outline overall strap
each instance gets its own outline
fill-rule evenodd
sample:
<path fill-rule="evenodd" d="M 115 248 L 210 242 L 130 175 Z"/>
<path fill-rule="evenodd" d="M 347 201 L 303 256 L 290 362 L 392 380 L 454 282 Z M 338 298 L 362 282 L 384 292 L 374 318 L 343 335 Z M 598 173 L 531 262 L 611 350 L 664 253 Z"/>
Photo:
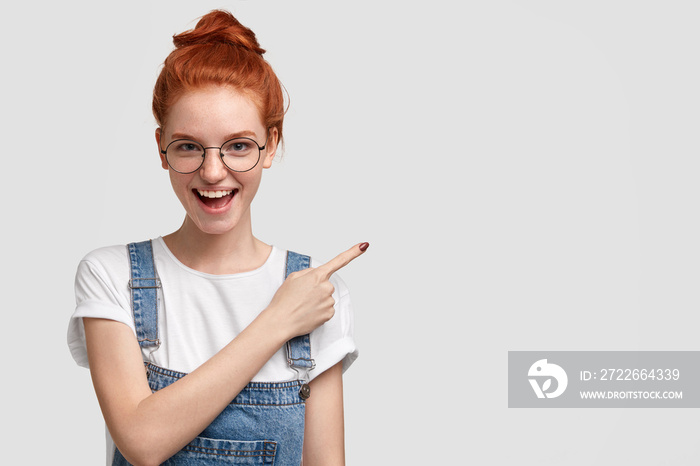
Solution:
<path fill-rule="evenodd" d="M 311 359 L 310 340 L 308 333 L 307 335 L 298 336 L 287 342 L 287 358 L 289 366 L 295 369 L 302 369 L 305 373 L 315 367 L 315 361 Z M 285 278 L 291 273 L 305 269 L 310 267 L 310 257 L 290 251 L 287 252 Z"/>
<path fill-rule="evenodd" d="M 160 343 L 158 331 L 158 289 L 161 285 L 156 273 L 153 254 L 152 243 L 148 241 L 127 244 L 130 262 L 130 274 L 129 287 L 131 291 L 131 299 L 137 338 L 141 348 L 159 347 Z"/>

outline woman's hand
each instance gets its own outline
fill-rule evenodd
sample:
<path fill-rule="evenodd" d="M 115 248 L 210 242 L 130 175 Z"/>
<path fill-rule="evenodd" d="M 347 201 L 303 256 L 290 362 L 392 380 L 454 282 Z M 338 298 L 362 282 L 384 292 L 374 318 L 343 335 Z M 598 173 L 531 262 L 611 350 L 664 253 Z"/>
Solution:
<path fill-rule="evenodd" d="M 361 243 L 340 254 L 327 263 L 316 268 L 309 268 L 290 274 L 274 296 L 270 304 L 260 316 L 268 317 L 287 335 L 286 339 L 309 333 L 333 317 L 335 301 L 332 296 L 335 287 L 329 281 L 332 274 L 348 264 L 354 259 L 364 253 L 368 247 L 369 243 Z"/>

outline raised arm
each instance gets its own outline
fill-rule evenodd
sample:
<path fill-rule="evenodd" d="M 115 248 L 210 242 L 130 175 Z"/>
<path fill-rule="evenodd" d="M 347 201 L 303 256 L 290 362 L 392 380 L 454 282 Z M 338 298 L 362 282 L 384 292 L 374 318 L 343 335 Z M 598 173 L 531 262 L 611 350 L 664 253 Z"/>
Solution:
<path fill-rule="evenodd" d="M 322 266 L 290 274 L 273 298 L 269 306 L 228 345 L 190 374 L 162 390 L 152 393 L 148 385 L 140 349 L 133 332 L 125 324 L 103 319 L 84 318 L 88 356 L 95 391 L 112 438 L 127 460 L 136 465 L 160 464 L 181 449 L 209 425 L 283 344 L 292 337 L 308 333 L 330 319 L 334 312 L 333 287 L 328 280 L 331 274 L 348 263 L 364 251 L 357 245 Z"/>

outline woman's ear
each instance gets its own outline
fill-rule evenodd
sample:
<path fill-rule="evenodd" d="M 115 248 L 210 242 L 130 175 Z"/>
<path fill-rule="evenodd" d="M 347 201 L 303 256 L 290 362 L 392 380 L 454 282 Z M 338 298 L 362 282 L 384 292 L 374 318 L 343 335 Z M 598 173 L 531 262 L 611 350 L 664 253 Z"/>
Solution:
<path fill-rule="evenodd" d="M 168 168 L 167 160 L 166 160 L 165 156 L 161 151 L 161 139 L 162 133 L 161 128 L 157 128 L 155 131 L 155 136 L 158 148 L 159 155 L 161 160 L 162 168 L 167 170 Z"/>
<path fill-rule="evenodd" d="M 274 127 L 269 130 L 265 153 L 263 161 L 263 168 L 270 168 L 278 147 L 279 137 L 278 129 Z"/>

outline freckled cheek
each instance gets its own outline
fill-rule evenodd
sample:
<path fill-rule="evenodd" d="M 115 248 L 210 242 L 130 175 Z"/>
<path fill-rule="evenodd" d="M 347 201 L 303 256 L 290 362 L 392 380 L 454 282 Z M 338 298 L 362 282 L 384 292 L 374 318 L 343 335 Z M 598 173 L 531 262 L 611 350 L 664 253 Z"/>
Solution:
<path fill-rule="evenodd" d="M 171 185 L 175 193 L 180 200 L 184 200 L 186 198 L 190 191 L 188 187 L 189 178 L 184 175 L 175 173 L 171 169 L 170 173 L 170 177 Z"/>
<path fill-rule="evenodd" d="M 261 179 L 261 173 L 256 171 L 250 172 L 240 173 L 235 176 L 236 180 L 243 188 L 246 191 L 255 193 L 260 185 Z"/>

